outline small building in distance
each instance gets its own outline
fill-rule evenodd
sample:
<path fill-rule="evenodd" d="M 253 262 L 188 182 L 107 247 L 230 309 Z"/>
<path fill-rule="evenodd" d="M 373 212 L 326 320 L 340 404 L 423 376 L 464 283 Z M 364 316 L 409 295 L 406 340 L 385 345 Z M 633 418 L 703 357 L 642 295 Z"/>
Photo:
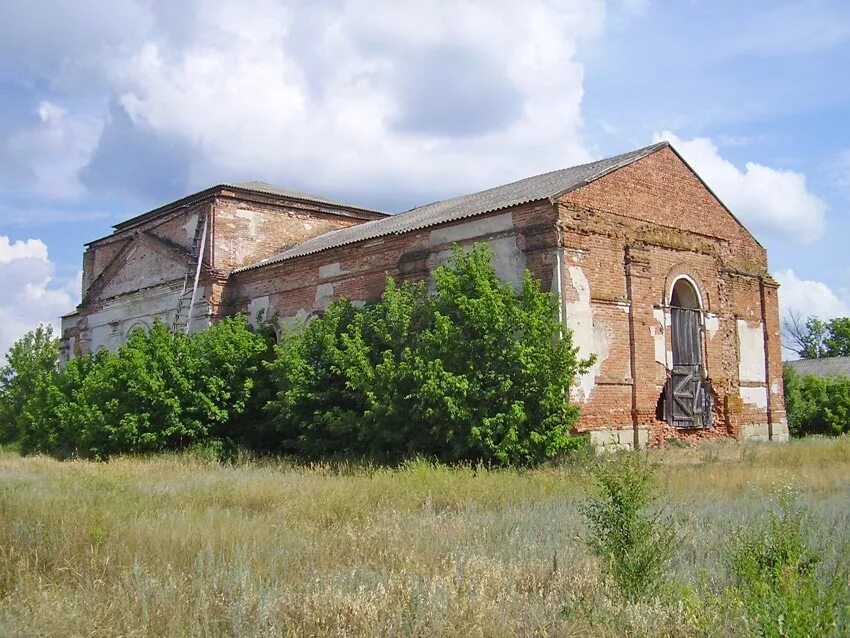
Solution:
<path fill-rule="evenodd" d="M 825 377 L 844 376 L 850 378 L 850 356 L 838 356 L 836 357 L 828 357 L 787 361 L 783 364 L 793 370 L 800 376 L 812 376 Z"/>
<path fill-rule="evenodd" d="M 594 367 L 576 381 L 570 395 L 582 408 L 577 430 L 589 433 L 595 446 L 620 448 L 660 443 L 669 438 L 692 440 L 723 437 L 781 441 L 789 438 L 782 391 L 777 284 L 768 272 L 767 252 L 668 143 L 660 143 L 603 160 L 539 175 L 476 193 L 428 204 L 394 215 L 256 182 L 217 185 L 116 225 L 112 234 L 88 244 L 83 257 L 83 299 L 77 310 L 61 319 L 64 357 L 118 346 L 135 327 L 148 328 L 157 317 L 177 330 L 197 331 L 227 315 L 243 312 L 288 324 L 306 321 L 338 297 L 363 302 L 379 297 L 387 278 L 423 280 L 450 255 L 452 244 L 489 243 L 497 272 L 504 280 L 518 286 L 526 268 L 560 299 L 562 316 L 583 356 L 596 354 Z"/>

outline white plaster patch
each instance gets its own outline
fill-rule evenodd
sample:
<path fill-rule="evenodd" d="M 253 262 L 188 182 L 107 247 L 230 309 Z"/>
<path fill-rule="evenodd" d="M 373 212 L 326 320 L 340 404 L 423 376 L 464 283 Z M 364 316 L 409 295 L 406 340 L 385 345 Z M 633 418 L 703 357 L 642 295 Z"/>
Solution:
<path fill-rule="evenodd" d="M 302 308 L 297 311 L 295 315 L 278 319 L 278 326 L 277 335 L 279 339 L 284 333 L 285 334 L 295 331 L 304 325 L 307 321 L 309 314 L 305 309 Z"/>
<path fill-rule="evenodd" d="M 248 307 L 249 322 L 253 327 L 257 328 L 260 322 L 268 319 L 269 300 L 269 296 L 262 296 L 251 300 Z"/>
<path fill-rule="evenodd" d="M 756 327 L 751 328 L 746 320 L 738 319 L 737 326 L 739 345 L 739 381 L 764 382 L 766 379 L 764 341 L 764 332 L 762 323 L 758 323 Z"/>
<path fill-rule="evenodd" d="M 332 300 L 334 293 L 334 283 L 326 283 L 324 284 L 320 284 L 316 287 L 315 302 L 314 309 L 319 310 L 325 310 Z"/>
<path fill-rule="evenodd" d="M 781 392 L 782 388 L 781 384 L 778 380 L 774 380 L 772 384 L 771 385 L 771 393 L 775 395 L 779 395 Z"/>
<path fill-rule="evenodd" d="M 604 322 L 594 320 L 589 283 L 582 269 L 577 266 L 568 266 L 567 270 L 573 287 L 576 293 L 574 301 L 568 301 L 564 304 L 566 325 L 572 331 L 573 343 L 579 350 L 579 356 L 585 358 L 595 353 L 597 359 L 590 370 L 576 379 L 576 383 L 571 390 L 571 396 L 574 400 L 585 402 L 589 400 L 604 361 L 608 358 L 613 335 L 611 329 Z"/>
<path fill-rule="evenodd" d="M 189 216 L 186 223 L 182 227 L 186 235 L 187 239 L 194 239 L 194 236 L 197 229 L 199 219 L 199 215 L 200 214 L 196 213 Z"/>
<path fill-rule="evenodd" d="M 512 235 L 486 241 L 492 253 L 494 270 L 499 278 L 511 285 L 513 289 L 517 291 L 521 290 L 526 263 L 525 254 L 516 244 L 516 237 Z M 449 249 L 434 252 L 429 255 L 426 262 L 428 270 L 432 272 L 447 261 L 453 252 Z M 475 237 L 486 233 L 476 232 Z M 433 281 L 429 284 L 433 286 Z"/>
<path fill-rule="evenodd" d="M 650 326 L 650 334 L 653 338 L 654 344 L 654 358 L 657 363 L 667 368 L 667 364 L 665 336 L 665 317 L 666 313 L 663 308 L 653 308 L 653 316 L 658 325 L 656 326 Z"/>
<path fill-rule="evenodd" d="M 485 216 L 466 223 L 452 225 L 430 231 L 428 246 L 434 246 L 454 242 L 459 242 L 495 233 L 513 229 L 513 217 L 511 212 L 498 215 Z"/>
<path fill-rule="evenodd" d="M 348 273 L 349 271 L 342 269 L 340 262 L 333 262 L 335 263 L 325 264 L 319 267 L 319 278 L 326 278 L 333 277 Z"/>
<path fill-rule="evenodd" d="M 760 408 L 767 408 L 768 398 L 767 388 L 763 387 L 740 387 L 739 392 L 742 399 L 745 403 L 754 405 Z"/>
<path fill-rule="evenodd" d="M 708 335 L 709 340 L 713 339 L 717 333 L 719 329 L 719 318 L 716 314 L 710 313 L 704 313 L 704 323 L 705 329 Z"/>

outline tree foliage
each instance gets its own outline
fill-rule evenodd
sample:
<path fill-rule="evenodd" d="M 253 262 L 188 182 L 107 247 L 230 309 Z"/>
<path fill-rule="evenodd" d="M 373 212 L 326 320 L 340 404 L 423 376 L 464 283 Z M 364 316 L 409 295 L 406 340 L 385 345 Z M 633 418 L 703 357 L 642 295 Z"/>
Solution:
<path fill-rule="evenodd" d="M 57 364 L 58 346 L 47 329 L 39 329 L 13 347 L 2 385 L 6 437 L 19 439 L 23 451 L 105 459 L 117 453 L 146 453 L 225 441 L 264 451 L 288 450 L 311 456 L 364 455 L 391 461 L 418 454 L 449 461 L 478 459 L 499 464 L 534 464 L 580 444 L 569 432 L 579 413 L 567 398 L 574 377 L 591 363 L 579 360 L 568 331 L 561 332 L 557 303 L 527 272 L 519 293 L 497 278 L 487 245 L 479 245 L 467 254 L 456 248 L 448 264 L 434 272 L 432 295 L 424 283 L 399 285 L 389 279 L 381 299 L 359 308 L 344 300 L 333 302 L 324 314 L 285 336 L 275 349 L 267 335 L 250 330 L 246 317 L 229 318 L 194 336 L 175 335 L 158 321 L 148 333 L 136 330 L 118 350 L 74 358 L 60 371 Z"/>
<path fill-rule="evenodd" d="M 850 318 L 844 317 L 825 321 L 813 316 L 804 319 L 801 315 L 792 312 L 785 317 L 782 328 L 785 346 L 801 357 L 805 359 L 839 356 L 850 356 Z"/>
<path fill-rule="evenodd" d="M 844 376 L 824 377 L 809 375 L 802 376 L 787 365 L 783 372 L 785 403 L 790 432 L 796 436 L 811 434 L 838 435 L 850 431 L 850 378 Z"/>
<path fill-rule="evenodd" d="M 244 316 L 224 320 L 207 330 L 191 337 L 171 333 L 163 323 L 157 321 L 149 333 L 137 329 L 116 352 L 100 351 L 93 355 L 71 359 L 61 373 L 56 366 L 31 385 L 30 395 L 20 408 L 19 436 L 23 452 L 43 452 L 63 457 L 75 455 L 94 458 L 107 458 L 112 454 L 125 452 L 140 453 L 182 448 L 214 438 L 250 439 L 250 430 L 239 418 L 248 411 L 261 362 L 269 348 L 266 338 L 251 331 Z"/>
<path fill-rule="evenodd" d="M 502 464 L 531 464 L 552 457 L 576 444 L 568 432 L 577 417 L 577 408 L 569 403 L 566 391 L 575 376 L 591 363 L 579 359 L 568 332 L 559 338 L 561 329 L 556 302 L 527 272 L 519 295 L 496 276 L 488 246 L 481 244 L 467 254 L 456 248 L 448 264 L 435 270 L 433 295 L 428 295 L 424 284 L 397 284 L 390 279 L 380 300 L 359 310 L 346 301 L 333 302 L 324 315 L 284 338 L 271 371 L 277 385 L 277 396 L 270 404 L 279 433 L 292 449 L 309 454 L 350 453 L 395 458 L 419 453 L 447 461 L 479 459 Z"/>
<path fill-rule="evenodd" d="M 19 439 L 27 428 L 22 418 L 24 409 L 33 389 L 58 370 L 59 340 L 53 336 L 53 328 L 48 324 L 42 324 L 13 344 L 7 354 L 5 363 L 0 370 L 0 443 L 8 442 Z"/>

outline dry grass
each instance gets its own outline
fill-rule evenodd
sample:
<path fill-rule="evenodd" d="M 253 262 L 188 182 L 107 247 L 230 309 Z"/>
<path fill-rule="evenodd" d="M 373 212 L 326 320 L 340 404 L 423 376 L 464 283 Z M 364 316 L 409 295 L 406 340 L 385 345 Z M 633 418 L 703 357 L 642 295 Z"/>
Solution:
<path fill-rule="evenodd" d="M 399 469 L 358 468 L 324 465 L 301 467 L 281 462 L 255 462 L 226 467 L 183 456 L 114 460 L 108 464 L 65 462 L 0 454 L 0 636 L 414 635 L 418 636 L 599 635 L 693 636 L 735 634 L 735 620 L 710 601 L 727 583 L 725 559 L 733 530 L 760 517 L 771 504 L 771 492 L 794 487 L 815 516 L 814 541 L 827 549 L 827 560 L 837 561 L 850 541 L 850 439 L 797 441 L 787 446 L 746 447 L 718 445 L 654 452 L 681 537 L 667 598 L 652 605 L 623 605 L 601 580 L 581 541 L 583 523 L 577 509 L 589 480 L 582 466 L 552 467 L 524 472 L 438 467 L 416 462 Z"/>

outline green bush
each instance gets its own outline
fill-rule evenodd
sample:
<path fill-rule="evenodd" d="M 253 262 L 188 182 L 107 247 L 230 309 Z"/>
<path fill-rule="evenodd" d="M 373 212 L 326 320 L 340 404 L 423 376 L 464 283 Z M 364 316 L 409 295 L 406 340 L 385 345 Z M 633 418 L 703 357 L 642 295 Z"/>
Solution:
<path fill-rule="evenodd" d="M 824 377 L 810 375 L 802 376 L 787 365 L 783 372 L 786 408 L 790 432 L 796 436 L 811 434 L 835 435 L 850 432 L 850 378 L 844 376 Z"/>
<path fill-rule="evenodd" d="M 381 299 L 360 309 L 343 300 L 331 304 L 325 314 L 284 338 L 271 369 L 278 393 L 269 406 L 281 436 L 292 449 L 306 454 L 354 454 L 396 459 L 419 454 L 447 461 L 480 460 L 501 464 L 532 465 L 574 447 L 569 431 L 577 416 L 577 408 L 569 403 L 566 391 L 575 376 L 591 363 L 579 360 L 568 331 L 559 339 L 561 328 L 556 301 L 527 272 L 519 295 L 497 277 L 488 246 L 481 244 L 467 254 L 456 248 L 448 264 L 434 272 L 434 293 L 428 296 L 424 284 L 397 284 L 389 279 Z"/>
<path fill-rule="evenodd" d="M 144 453 L 219 445 L 229 451 L 234 444 L 260 451 L 292 451 L 311 456 L 363 456 L 392 461 L 419 455 L 446 461 L 479 460 L 506 465 L 530 465 L 580 447 L 583 440 L 569 435 L 579 411 L 569 403 L 567 389 L 591 361 L 579 361 L 568 330 L 562 334 L 557 301 L 526 273 L 519 294 L 497 278 L 487 245 L 479 245 L 467 254 L 456 248 L 448 264 L 435 271 L 433 294 L 428 295 L 425 284 L 397 284 L 390 279 L 380 300 L 359 308 L 344 300 L 334 302 L 322 316 L 286 336 L 274 350 L 268 334 L 251 330 L 245 317 L 231 317 L 187 338 L 157 321 L 149 333 L 137 331 L 116 351 L 73 358 L 61 372 L 57 366 L 58 344 L 47 331 L 32 333 L 13 348 L 3 390 L 7 438 L 17 438 L 24 453 L 42 452 L 64 457 L 106 458 L 117 453 Z"/>
<path fill-rule="evenodd" d="M 233 317 L 222 321 L 207 330 L 189 337 L 173 333 L 158 320 L 148 334 L 137 329 L 115 353 L 102 350 L 93 355 L 73 358 L 61 372 L 55 369 L 39 377 L 31 385 L 31 394 L 20 410 L 21 419 L 20 438 L 24 453 L 42 452 L 62 457 L 74 455 L 93 458 L 106 458 L 117 453 L 143 453 L 182 448 L 214 438 L 251 441 L 251 427 L 240 418 L 251 409 L 258 369 L 271 346 L 264 336 L 251 331 L 245 317 Z"/>
<path fill-rule="evenodd" d="M 767 638 L 845 635 L 839 627 L 847 621 L 847 593 L 839 574 L 818 574 L 821 556 L 809 543 L 807 533 L 811 523 L 805 511 L 788 499 L 784 499 L 778 511 L 772 511 L 763 524 L 739 532 L 732 550 L 732 566 L 736 584 L 735 594 L 744 609 L 748 625 L 753 634 Z"/>
<path fill-rule="evenodd" d="M 676 535 L 673 521 L 662 514 L 656 503 L 657 494 L 654 482 L 654 468 L 640 452 L 628 452 L 615 457 L 600 460 L 592 471 L 599 492 L 581 507 L 588 524 L 587 544 L 590 550 L 601 562 L 602 571 L 618 588 L 624 598 L 630 602 L 645 600 L 659 594 L 664 585 Z"/>

